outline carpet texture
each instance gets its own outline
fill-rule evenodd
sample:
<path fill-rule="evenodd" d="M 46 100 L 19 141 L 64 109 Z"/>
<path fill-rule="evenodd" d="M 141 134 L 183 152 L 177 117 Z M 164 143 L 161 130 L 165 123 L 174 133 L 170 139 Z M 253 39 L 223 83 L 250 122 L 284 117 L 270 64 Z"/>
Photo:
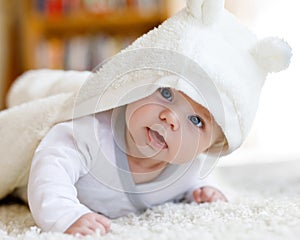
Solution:
<path fill-rule="evenodd" d="M 147 211 L 139 216 L 131 215 L 121 218 L 112 221 L 111 232 L 101 238 L 99 233 L 83 238 L 56 233 L 43 233 L 34 223 L 27 206 L 13 202 L 0 204 L 0 239 L 10 240 L 23 239 L 42 239 L 46 240 L 67 239 L 96 239 L 115 240 L 134 239 L 143 240 L 158 239 L 165 240 L 172 239 L 233 240 L 237 239 L 241 240 L 298 240 L 300 235 L 300 161 L 295 161 L 235 166 L 224 166 L 215 170 L 214 175 L 218 178 L 219 184 L 230 199 L 229 203 L 197 204 L 165 204 Z"/>

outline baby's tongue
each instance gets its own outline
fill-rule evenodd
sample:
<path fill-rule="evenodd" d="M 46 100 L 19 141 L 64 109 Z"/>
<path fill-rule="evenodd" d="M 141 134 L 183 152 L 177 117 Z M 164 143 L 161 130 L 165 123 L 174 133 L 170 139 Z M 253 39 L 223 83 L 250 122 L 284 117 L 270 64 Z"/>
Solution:
<path fill-rule="evenodd" d="M 167 146 L 166 145 L 166 143 L 163 136 L 158 133 L 157 131 L 153 130 L 150 129 L 150 133 L 153 140 L 157 142 L 157 143 L 163 147 Z"/>

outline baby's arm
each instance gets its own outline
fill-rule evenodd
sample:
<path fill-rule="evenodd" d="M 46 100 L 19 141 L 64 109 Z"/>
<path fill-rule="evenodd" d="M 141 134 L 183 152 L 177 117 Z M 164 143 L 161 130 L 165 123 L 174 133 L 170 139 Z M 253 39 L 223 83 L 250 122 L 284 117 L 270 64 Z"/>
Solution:
<path fill-rule="evenodd" d="M 109 220 L 99 214 L 94 213 L 88 208 L 79 202 L 75 185 L 79 178 L 87 172 L 86 160 L 79 152 L 74 145 L 72 137 L 72 129 L 65 124 L 54 127 L 45 138 L 37 150 L 32 163 L 28 187 L 28 195 L 29 205 L 35 222 L 45 231 L 55 231 L 76 234 L 74 233 L 88 234 L 97 228 L 105 232 L 101 233 L 107 232 L 109 224 Z"/>

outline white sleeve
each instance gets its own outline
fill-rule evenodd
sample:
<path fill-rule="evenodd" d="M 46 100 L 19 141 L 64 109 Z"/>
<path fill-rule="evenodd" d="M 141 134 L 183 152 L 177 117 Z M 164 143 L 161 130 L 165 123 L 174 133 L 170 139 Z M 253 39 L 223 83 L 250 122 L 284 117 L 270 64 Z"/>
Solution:
<path fill-rule="evenodd" d="M 43 140 L 37 149 L 32 162 L 28 186 L 28 197 L 30 209 L 36 224 L 45 231 L 54 231 L 63 232 L 74 222 L 81 216 L 86 213 L 91 212 L 87 207 L 81 204 L 77 198 L 77 192 L 74 185 L 80 177 L 87 173 L 87 161 L 85 156 L 77 150 L 72 135 L 72 127 L 71 123 L 63 123 L 53 127 Z"/>

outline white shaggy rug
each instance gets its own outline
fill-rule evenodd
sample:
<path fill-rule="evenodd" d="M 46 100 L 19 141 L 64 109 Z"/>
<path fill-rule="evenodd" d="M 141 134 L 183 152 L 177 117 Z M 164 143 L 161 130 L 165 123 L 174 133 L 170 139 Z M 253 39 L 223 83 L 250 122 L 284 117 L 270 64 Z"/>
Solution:
<path fill-rule="evenodd" d="M 0 239 L 10 240 L 23 239 L 41 239 L 45 240 L 66 239 L 94 239 L 117 240 L 131 239 L 146 240 L 159 239 L 163 240 L 174 239 L 179 240 L 183 239 L 220 240 L 296 240 L 300 239 L 300 160 L 287 162 L 220 167 L 214 173 L 222 183 L 224 189 L 230 196 L 230 203 L 197 204 L 166 204 L 147 211 L 140 216 L 132 215 L 112 221 L 111 233 L 103 237 L 97 234 L 83 238 L 54 233 L 43 233 L 35 226 L 27 207 L 23 205 L 14 203 L 1 203 L 0 208 Z"/>

